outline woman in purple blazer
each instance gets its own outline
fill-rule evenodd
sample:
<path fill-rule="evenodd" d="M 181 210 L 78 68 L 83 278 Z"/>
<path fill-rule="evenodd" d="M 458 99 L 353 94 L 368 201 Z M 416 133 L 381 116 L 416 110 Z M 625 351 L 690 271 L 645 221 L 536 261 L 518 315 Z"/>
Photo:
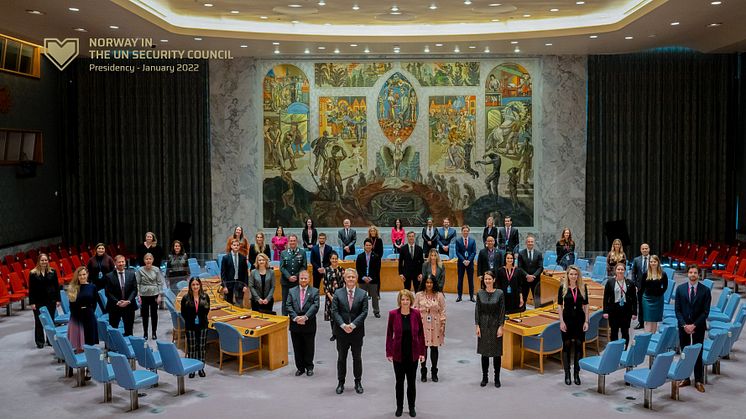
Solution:
<path fill-rule="evenodd" d="M 404 289 L 398 293 L 397 300 L 398 308 L 389 312 L 386 340 L 386 358 L 393 363 L 396 381 L 395 389 L 396 397 L 396 417 L 401 416 L 403 411 L 404 387 L 405 376 L 407 383 L 407 397 L 410 417 L 416 416 L 415 407 L 416 388 L 415 388 L 417 365 L 425 360 L 425 341 L 420 312 L 412 307 L 414 296 L 411 291 Z"/>

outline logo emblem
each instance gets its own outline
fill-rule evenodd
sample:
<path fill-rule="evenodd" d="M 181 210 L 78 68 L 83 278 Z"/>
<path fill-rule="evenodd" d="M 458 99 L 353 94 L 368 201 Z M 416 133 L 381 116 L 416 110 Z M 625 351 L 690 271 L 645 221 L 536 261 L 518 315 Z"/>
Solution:
<path fill-rule="evenodd" d="M 67 38 L 61 41 L 55 38 L 44 38 L 45 56 L 61 71 L 69 65 L 79 54 L 79 38 Z"/>

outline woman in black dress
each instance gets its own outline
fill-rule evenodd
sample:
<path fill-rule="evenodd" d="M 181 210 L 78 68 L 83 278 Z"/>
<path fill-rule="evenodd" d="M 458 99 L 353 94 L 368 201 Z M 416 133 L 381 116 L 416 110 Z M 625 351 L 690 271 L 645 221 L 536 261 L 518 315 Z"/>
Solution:
<path fill-rule="evenodd" d="M 505 310 L 507 314 L 517 313 L 525 310 L 525 306 L 522 294 L 522 285 L 526 280 L 526 273 L 520 268 L 514 266 L 514 257 L 513 253 L 507 253 L 505 257 L 505 266 L 500 268 L 497 272 L 497 282 L 496 287 L 503 291 L 505 302 Z"/>
<path fill-rule="evenodd" d="M 557 303 L 559 307 L 560 327 L 563 343 L 562 353 L 566 385 L 571 385 L 570 372 L 570 351 L 574 349 L 573 363 L 574 367 L 574 381 L 576 385 L 580 385 L 579 369 L 579 361 L 582 356 L 582 347 L 585 340 L 585 333 L 588 329 L 589 324 L 588 309 L 588 293 L 587 288 L 583 283 L 581 271 L 577 266 L 571 265 L 567 270 L 558 292 Z"/>
<path fill-rule="evenodd" d="M 45 343 L 45 333 L 39 317 L 40 307 L 47 307 L 52 320 L 54 320 L 56 311 L 56 307 L 60 305 L 60 287 L 56 272 L 50 268 L 48 255 L 44 253 L 40 253 L 37 260 L 37 265 L 29 272 L 29 300 L 30 308 L 33 310 L 35 322 L 35 340 L 37 348 L 42 349 Z"/>
<path fill-rule="evenodd" d="M 502 290 L 495 288 L 495 274 L 491 271 L 486 271 L 482 279 L 482 288 L 477 292 L 475 312 L 475 319 L 477 342 L 477 352 L 481 355 L 482 379 L 480 386 L 485 387 L 488 381 L 489 358 L 493 357 L 493 365 L 495 372 L 495 387 L 501 387 L 500 378 L 501 358 L 503 350 L 502 337 L 505 318 L 505 302 Z"/>
<path fill-rule="evenodd" d="M 97 290 L 105 289 L 104 288 L 106 282 L 105 277 L 115 269 L 115 263 L 112 257 L 106 253 L 106 246 L 102 243 L 98 243 L 95 248 L 95 255 L 87 261 L 86 267 L 89 273 L 89 280 L 96 285 Z"/>
<path fill-rule="evenodd" d="M 371 225 L 368 230 L 368 238 L 371 242 L 373 246 L 372 252 L 378 255 L 381 260 L 383 256 L 383 247 L 384 249 L 383 241 L 379 235 L 379 231 L 376 226 Z"/>
<path fill-rule="evenodd" d="M 206 339 L 208 323 L 208 314 L 210 310 L 210 297 L 203 291 L 201 280 L 195 277 L 190 279 L 188 289 L 188 293 L 184 295 L 181 301 L 181 313 L 184 320 L 187 340 L 187 358 L 197 359 L 204 362 L 205 356 Z M 199 372 L 199 377 L 205 377 L 205 372 L 203 368 Z M 189 378 L 194 378 L 195 374 L 190 372 Z"/>
<path fill-rule="evenodd" d="M 310 251 L 316 243 L 318 238 L 318 233 L 311 218 L 307 218 L 306 221 L 306 226 L 303 230 L 301 235 L 303 243 L 304 250 Z"/>
<path fill-rule="evenodd" d="M 330 266 L 325 267 L 324 278 L 323 282 L 325 297 L 324 320 L 330 322 L 332 333 L 330 340 L 331 341 L 337 340 L 334 334 L 335 325 L 334 320 L 331 314 L 331 308 L 334 294 L 336 290 L 344 286 L 345 286 L 343 277 L 344 269 L 339 264 L 339 256 L 334 250 L 330 254 Z"/>
<path fill-rule="evenodd" d="M 265 237 L 263 232 L 257 232 L 255 238 L 255 243 L 249 249 L 248 261 L 250 269 L 254 269 L 256 260 L 258 254 L 264 254 L 271 260 L 272 255 L 271 250 L 269 245 L 265 243 Z"/>
<path fill-rule="evenodd" d="M 566 269 L 575 262 L 575 257 L 574 253 L 575 249 L 575 243 L 572 238 L 572 234 L 570 228 L 564 228 L 560 238 L 556 244 L 556 263 Z"/>
<path fill-rule="evenodd" d="M 137 266 L 145 266 L 144 258 L 145 254 L 149 253 L 154 257 L 153 266 L 154 266 L 160 269 L 164 254 L 163 249 L 158 244 L 157 239 L 153 232 L 147 232 L 145 235 L 145 241 L 137 245 L 136 253 L 137 255 Z"/>
<path fill-rule="evenodd" d="M 83 345 L 97 345 L 99 342 L 95 310 L 99 296 L 95 285 L 89 283 L 89 275 L 87 269 L 83 266 L 77 268 L 73 275 L 73 278 L 68 287 L 67 292 L 70 303 L 70 319 L 68 325 L 68 337 L 76 353 L 83 353 Z"/>

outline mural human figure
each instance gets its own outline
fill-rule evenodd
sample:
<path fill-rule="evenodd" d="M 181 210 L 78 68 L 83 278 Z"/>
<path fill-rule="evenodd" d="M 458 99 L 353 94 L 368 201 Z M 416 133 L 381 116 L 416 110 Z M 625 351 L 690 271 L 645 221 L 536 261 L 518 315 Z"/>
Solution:
<path fill-rule="evenodd" d="M 522 150 L 520 162 L 519 167 L 523 181 L 524 186 L 529 184 L 529 179 L 531 175 L 532 168 L 533 152 L 533 146 L 527 141 Z"/>
<path fill-rule="evenodd" d="M 456 178 L 452 176 L 449 181 L 449 189 L 448 194 L 452 205 L 454 209 L 460 208 L 460 197 L 461 197 L 459 184 L 457 183 Z"/>
<path fill-rule="evenodd" d="M 468 137 L 463 145 L 464 155 L 464 170 L 468 173 L 475 179 L 479 177 L 479 173 L 471 167 L 471 153 L 474 147 L 474 143 L 472 137 Z"/>
<path fill-rule="evenodd" d="M 295 151 L 294 152 L 295 156 L 304 156 L 305 152 L 303 149 L 303 144 L 304 140 L 303 136 L 299 130 L 297 123 L 291 123 L 291 129 L 286 136 L 290 136 L 292 143 L 295 147 Z"/>
<path fill-rule="evenodd" d="M 315 139 L 311 142 L 311 146 L 312 152 L 315 158 L 314 163 L 314 172 L 318 174 L 319 166 L 323 163 L 324 165 L 321 167 L 325 167 L 325 163 L 327 156 L 327 146 L 331 140 L 328 130 L 325 130 L 322 135 L 322 136 Z"/>
<path fill-rule="evenodd" d="M 285 171 L 282 176 L 282 178 L 286 184 L 286 189 L 281 196 L 284 207 L 288 208 L 292 210 L 294 216 L 299 218 L 299 212 L 295 206 L 294 189 L 294 182 L 292 178 L 292 174 L 288 171 Z"/>
<path fill-rule="evenodd" d="M 281 147 L 281 132 L 276 121 L 271 121 L 268 129 L 265 135 L 265 139 L 269 145 L 269 157 L 270 165 L 279 169 L 283 169 L 283 163 Z"/>
<path fill-rule="evenodd" d="M 501 157 L 495 153 L 491 152 L 483 156 L 489 160 L 475 162 L 475 164 L 488 165 L 493 165 L 493 170 L 487 178 L 485 179 L 485 183 L 490 194 L 492 195 L 499 196 L 498 189 L 500 175 L 501 161 Z"/>
<path fill-rule="evenodd" d="M 512 205 L 512 208 L 515 210 L 518 206 L 518 199 L 517 190 L 519 179 L 519 167 L 513 167 L 507 171 L 508 177 L 508 191 Z"/>
<path fill-rule="evenodd" d="M 283 163 L 282 168 L 289 170 L 296 170 L 295 157 L 294 153 L 292 149 L 292 145 L 294 142 L 294 134 L 292 130 L 287 132 L 283 138 L 281 143 L 281 147 L 283 159 Z M 289 163 L 289 168 L 287 168 L 285 163 Z M 297 124 L 296 126 L 296 132 L 297 130 Z"/>
<path fill-rule="evenodd" d="M 326 162 L 327 167 L 325 171 L 327 173 L 326 182 L 328 186 L 328 190 L 335 194 L 334 200 L 340 200 L 343 194 L 343 186 L 339 166 L 342 161 L 347 158 L 347 155 L 343 148 L 338 145 L 334 145 L 331 150 L 331 153 Z M 341 155 L 336 155 L 341 152 Z"/>

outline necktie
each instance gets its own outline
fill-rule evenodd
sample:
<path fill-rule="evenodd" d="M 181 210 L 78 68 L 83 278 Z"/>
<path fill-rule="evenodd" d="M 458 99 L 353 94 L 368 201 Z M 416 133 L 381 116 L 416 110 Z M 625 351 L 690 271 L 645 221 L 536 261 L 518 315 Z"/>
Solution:
<path fill-rule="evenodd" d="M 444 238 L 447 238 L 448 236 L 448 229 L 444 228 Z"/>
<path fill-rule="evenodd" d="M 643 259 L 643 265 L 642 270 L 643 272 L 647 272 L 647 257 L 646 255 Z"/>
<path fill-rule="evenodd" d="M 300 297 L 300 305 L 301 309 L 303 308 L 305 300 L 305 288 L 301 288 Z"/>
<path fill-rule="evenodd" d="M 320 246 L 319 248 L 320 256 L 321 261 L 323 262 L 323 256 L 324 250 L 323 252 L 324 246 Z"/>
<path fill-rule="evenodd" d="M 125 297 L 124 290 L 125 286 L 124 273 L 122 270 L 120 273 L 119 271 L 119 279 L 122 298 L 123 300 Z"/>
<path fill-rule="evenodd" d="M 345 235 L 346 239 L 349 239 L 349 230 L 347 229 L 345 229 Z"/>
<path fill-rule="evenodd" d="M 530 262 L 533 258 L 532 254 L 532 250 L 529 250 L 528 258 Z"/>
<path fill-rule="evenodd" d="M 464 241 L 464 247 L 467 248 L 468 246 L 468 239 L 465 238 Z"/>
<path fill-rule="evenodd" d="M 510 228 L 507 228 L 506 231 L 506 243 L 509 240 L 510 236 Z"/>
<path fill-rule="evenodd" d="M 695 294 L 696 296 L 695 288 L 692 286 L 690 286 L 689 289 L 689 300 L 692 301 L 693 301 Z"/>
<path fill-rule="evenodd" d="M 233 254 L 234 264 L 234 279 L 238 280 L 238 254 L 236 253 Z"/>
<path fill-rule="evenodd" d="M 353 290 L 348 290 L 348 303 L 351 311 L 352 308 L 353 302 Z"/>
<path fill-rule="evenodd" d="M 413 259 L 414 255 L 414 249 L 412 245 L 410 245 L 409 248 L 410 258 Z"/>

